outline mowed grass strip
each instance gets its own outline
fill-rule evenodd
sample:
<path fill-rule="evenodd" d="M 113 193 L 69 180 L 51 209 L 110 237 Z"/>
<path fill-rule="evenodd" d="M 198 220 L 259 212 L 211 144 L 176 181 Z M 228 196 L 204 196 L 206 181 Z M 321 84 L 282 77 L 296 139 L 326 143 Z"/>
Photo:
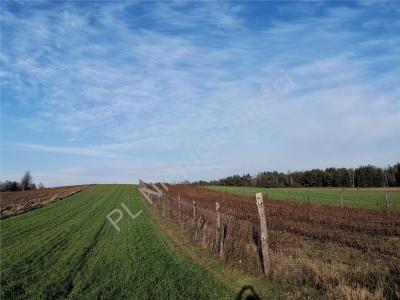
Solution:
<path fill-rule="evenodd" d="M 251 196 L 255 196 L 255 194 L 260 192 L 274 199 L 281 200 L 293 200 L 303 202 L 308 202 L 326 205 L 340 206 L 340 194 L 343 193 L 343 198 L 344 206 L 348 207 L 377 208 L 385 208 L 385 190 L 380 188 L 373 189 L 373 188 L 348 189 L 334 188 L 266 188 L 213 186 L 206 186 L 211 189 L 240 195 Z M 389 207 L 393 209 L 400 209 L 400 188 L 392 188 L 387 190 L 386 189 L 389 201 Z"/>
<path fill-rule="evenodd" d="M 88 189 L 61 201 L 33 211 L 1 221 L 1 299 L 66 299 L 89 299 L 232 299 L 234 295 L 221 284 L 215 281 L 212 276 L 196 264 L 183 252 L 171 244 L 152 219 L 135 186 L 131 185 L 100 185 Z M 125 214 L 119 225 L 122 230 L 118 233 L 105 217 L 115 208 L 121 209 Z M 143 208 L 144 213 L 133 221 L 122 208 L 122 201 L 134 214 Z"/>

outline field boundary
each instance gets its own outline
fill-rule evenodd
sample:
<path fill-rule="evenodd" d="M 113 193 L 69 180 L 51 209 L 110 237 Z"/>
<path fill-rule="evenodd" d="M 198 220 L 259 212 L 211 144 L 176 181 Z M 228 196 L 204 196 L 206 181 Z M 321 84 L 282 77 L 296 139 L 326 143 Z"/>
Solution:
<path fill-rule="evenodd" d="M 294 289 L 293 293 L 307 298 L 338 295 L 349 298 L 391 299 L 396 293 L 397 286 L 395 282 L 386 280 L 396 271 L 392 266 L 399 262 L 400 257 L 397 250 L 400 240 L 400 213 L 395 210 L 373 210 L 369 209 L 332 207 L 266 198 L 264 204 L 256 199 L 224 193 L 187 185 L 149 184 L 142 183 L 140 187 L 142 196 L 153 212 L 162 222 L 178 226 L 192 244 L 197 245 L 221 262 L 257 277 L 264 273 L 269 279 L 263 282 L 275 281 Z M 376 272 L 377 283 L 372 283 L 364 280 L 367 272 Z M 271 252 L 271 271 L 264 272 L 269 266 L 265 264 L 268 252 Z M 263 249 L 263 227 L 269 233 L 264 236 L 268 248 Z M 357 268 L 349 267 L 355 259 L 357 263 Z M 266 224 L 262 225 L 264 208 Z"/>
<path fill-rule="evenodd" d="M 51 204 L 56 203 L 83 191 L 95 185 L 88 185 L 80 189 L 72 192 L 61 196 L 62 197 L 58 197 L 58 193 L 56 193 L 48 199 L 40 203 L 37 203 L 31 206 L 28 206 L 12 214 L 2 214 L 0 215 L 0 219 L 3 220 L 12 217 L 27 213 L 34 210 L 42 208 Z M 21 193 L 21 191 L 17 192 L 11 192 L 14 193 Z M 1 203 L 2 205 L 3 207 L 3 203 Z"/>
<path fill-rule="evenodd" d="M 161 216 L 157 211 L 149 207 L 149 212 L 153 219 L 153 221 L 168 238 L 170 243 L 179 248 L 186 253 L 198 264 L 208 272 L 212 274 L 215 279 L 224 284 L 224 286 L 233 292 L 237 295 L 244 286 L 252 286 L 261 299 L 284 299 L 283 293 L 287 288 L 276 282 L 270 281 L 271 280 L 266 281 L 262 275 L 256 276 L 245 271 L 239 269 L 235 266 L 220 260 L 205 249 L 197 245 L 195 240 L 192 239 L 189 233 L 179 226 L 165 220 Z M 142 198 L 145 203 L 147 200 Z"/>

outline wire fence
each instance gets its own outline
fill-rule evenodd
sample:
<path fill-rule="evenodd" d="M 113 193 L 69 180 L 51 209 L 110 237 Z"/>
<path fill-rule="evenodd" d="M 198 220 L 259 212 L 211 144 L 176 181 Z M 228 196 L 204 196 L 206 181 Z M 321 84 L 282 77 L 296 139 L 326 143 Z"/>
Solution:
<path fill-rule="evenodd" d="M 324 205 L 336 206 L 353 207 L 379 209 L 400 209 L 400 188 L 313 188 L 263 188 L 241 187 L 212 186 L 203 188 L 232 193 L 243 196 L 250 196 L 254 198 L 256 192 L 260 192 L 268 195 L 277 200 L 287 200 L 308 203 L 314 203 Z"/>
<path fill-rule="evenodd" d="M 256 204 L 255 198 L 235 196 L 196 187 L 179 185 L 165 185 L 166 190 L 159 184 L 157 190 L 162 190 L 162 194 L 154 193 L 150 194 L 153 206 L 159 215 L 180 226 L 196 241 L 204 248 L 208 249 L 222 260 L 239 266 L 243 269 L 259 274 L 264 272 L 263 263 L 265 259 L 262 254 L 260 219 Z M 264 206 L 266 223 L 270 237 L 268 243 L 268 247 L 273 253 L 287 250 L 284 242 L 280 240 L 280 233 L 284 232 L 302 238 L 321 243 L 331 243 L 336 246 L 350 248 L 363 254 L 374 253 L 388 258 L 400 259 L 398 244 L 386 241 L 392 237 L 396 238 L 400 237 L 400 212 L 388 210 L 382 211 L 334 207 L 325 207 L 317 205 L 282 201 L 270 199 L 265 199 Z M 154 187 L 145 186 L 155 191 Z"/>

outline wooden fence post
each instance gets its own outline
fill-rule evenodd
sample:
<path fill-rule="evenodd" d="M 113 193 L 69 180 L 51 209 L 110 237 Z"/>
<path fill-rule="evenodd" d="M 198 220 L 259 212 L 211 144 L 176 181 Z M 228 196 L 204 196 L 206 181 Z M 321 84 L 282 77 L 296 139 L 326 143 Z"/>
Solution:
<path fill-rule="evenodd" d="M 178 198 L 178 204 L 179 216 L 179 220 L 180 222 L 182 217 L 181 208 L 181 199 L 179 195 Z"/>
<path fill-rule="evenodd" d="M 168 197 L 168 202 L 169 208 L 168 210 L 169 216 L 172 220 L 172 197 Z"/>
<path fill-rule="evenodd" d="M 387 192 L 385 192 L 385 207 L 388 211 L 389 208 L 389 205 L 388 196 Z"/>
<path fill-rule="evenodd" d="M 223 227 L 220 238 L 220 242 L 219 246 L 220 250 L 219 252 L 219 256 L 221 260 L 224 260 L 224 242 L 227 229 L 227 225 L 225 224 Z"/>
<path fill-rule="evenodd" d="M 173 219 L 173 215 L 174 211 L 172 205 L 173 207 L 173 203 L 172 203 L 174 199 L 173 197 L 169 197 L 169 215 L 171 219 Z"/>
<path fill-rule="evenodd" d="M 345 207 L 344 206 L 343 201 L 343 192 L 341 192 L 340 196 L 341 208 Z"/>
<path fill-rule="evenodd" d="M 166 203 L 166 199 L 164 195 L 163 197 L 163 217 L 165 217 Z"/>
<path fill-rule="evenodd" d="M 216 202 L 216 228 L 217 226 L 216 235 L 216 243 L 217 251 L 220 255 L 221 257 L 221 251 L 220 246 L 221 240 L 221 232 L 220 234 L 221 228 L 221 221 L 220 210 L 220 206 L 219 202 Z"/>
<path fill-rule="evenodd" d="M 197 202 L 193 201 L 193 219 L 196 220 L 196 203 Z"/>
<path fill-rule="evenodd" d="M 270 273 L 271 265 L 270 258 L 270 254 L 268 242 L 268 236 L 266 220 L 265 209 L 264 207 L 262 193 L 257 193 L 256 196 L 256 202 L 258 210 L 260 220 L 261 234 L 261 244 L 263 259 L 263 268 L 265 276 L 266 276 Z"/>
<path fill-rule="evenodd" d="M 220 206 L 219 202 L 216 202 L 216 209 L 217 219 L 216 217 L 217 228 L 220 229 L 221 227 L 221 221 L 220 210 Z"/>

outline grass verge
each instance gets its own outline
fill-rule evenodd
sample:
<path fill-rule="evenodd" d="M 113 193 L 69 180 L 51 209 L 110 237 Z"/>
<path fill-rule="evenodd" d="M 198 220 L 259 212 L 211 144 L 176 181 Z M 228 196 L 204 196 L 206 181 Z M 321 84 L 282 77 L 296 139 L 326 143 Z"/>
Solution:
<path fill-rule="evenodd" d="M 278 283 L 268 280 L 262 276 L 256 276 L 247 273 L 225 262 L 221 261 L 207 250 L 202 248 L 196 244 L 182 228 L 169 222 L 165 219 L 160 218 L 155 212 L 151 212 L 154 216 L 154 221 L 169 238 L 172 245 L 172 247 L 178 247 L 189 255 L 192 259 L 215 277 L 215 279 L 221 282 L 229 289 L 234 292 L 236 299 L 243 299 L 238 297 L 241 290 L 245 287 L 252 287 L 257 294 L 262 299 L 284 299 L 284 292 L 289 289 Z"/>
<path fill-rule="evenodd" d="M 137 187 L 130 185 L 100 185 L 88 189 L 66 199 L 32 211 L 0 221 L 1 229 L 1 299 L 227 299 L 234 299 L 234 294 L 202 267 L 198 265 L 183 251 L 171 246 L 169 239 L 155 224 L 146 206 L 140 198 Z M 121 209 L 125 215 L 118 224 L 121 229 L 118 233 L 105 217 L 114 209 Z M 122 208 L 122 202 L 134 213 L 143 210 L 143 214 L 133 221 Z"/>

